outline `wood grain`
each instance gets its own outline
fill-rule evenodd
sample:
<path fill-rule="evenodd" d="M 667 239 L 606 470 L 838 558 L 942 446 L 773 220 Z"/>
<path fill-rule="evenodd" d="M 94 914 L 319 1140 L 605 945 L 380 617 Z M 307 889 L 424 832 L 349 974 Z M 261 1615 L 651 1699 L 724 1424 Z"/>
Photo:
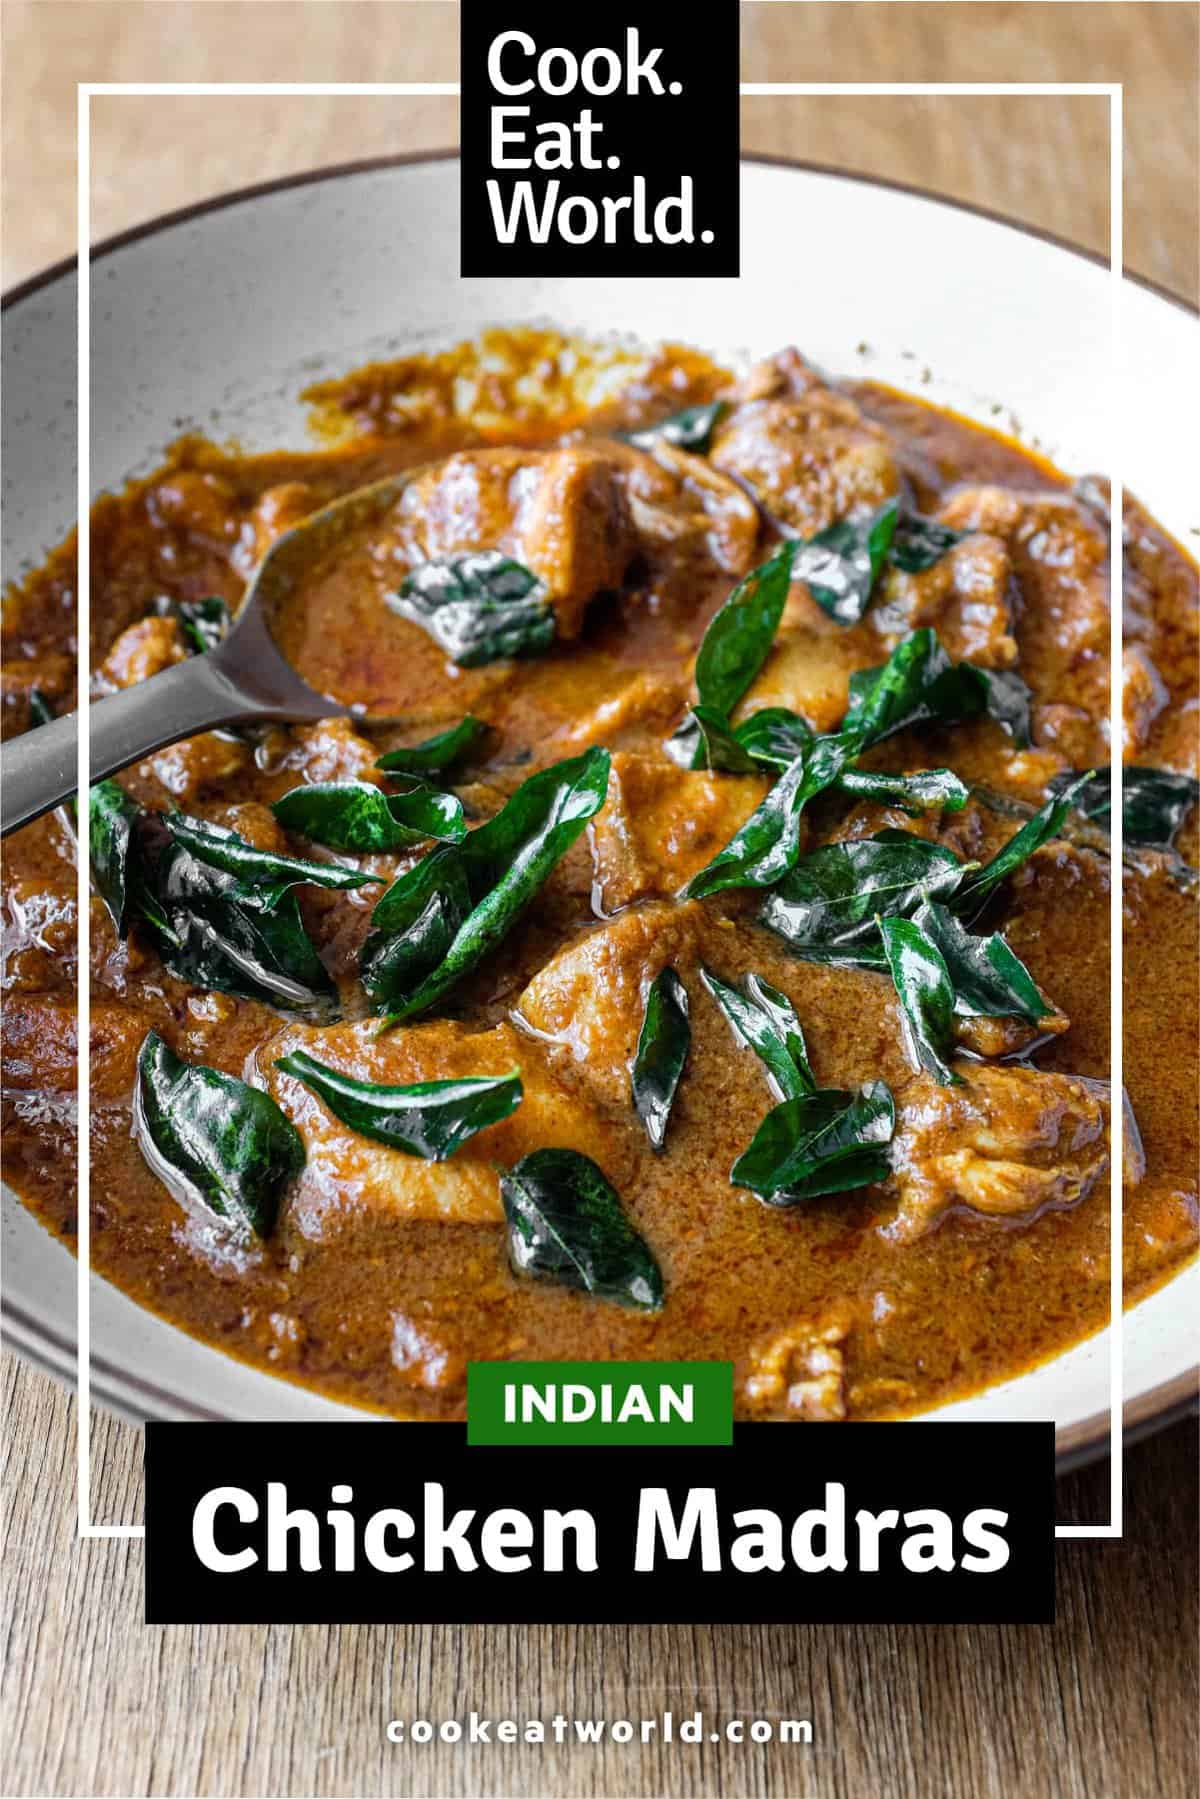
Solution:
<path fill-rule="evenodd" d="M 1196 1788 L 1196 1430 L 1184 1425 L 1128 1454 L 1128 1540 L 1060 1546 L 1058 1623 L 1051 1629 L 436 1629 L 428 1627 L 193 1630 L 141 1626 L 141 1544 L 74 1541 L 73 1400 L 53 1382 L 5 1358 L 7 1794 L 670 1794 L 1016 1796 L 1032 1799 L 1182 1798 Z M 1198 286 L 1196 70 L 1200 15 L 1192 5 L 902 5 L 866 3 L 744 7 L 743 75 L 746 80 L 1122 80 L 1127 90 L 1127 263 L 1189 297 Z M 111 80 L 456 79 L 455 9 L 445 4 L 358 3 L 114 4 L 106 0 L 5 0 L 4 33 L 4 282 L 13 282 L 74 249 L 74 82 Z M 838 101 L 745 101 L 744 147 L 903 179 L 1001 210 L 1100 250 L 1107 238 L 1106 126 L 1100 101 Z M 95 102 L 93 230 L 98 237 L 215 192 L 321 164 L 456 141 L 453 101 L 120 101 Z M 663 1709 L 813 1719 L 815 1747 L 399 1750 L 385 1743 L 387 1717 L 461 1715 L 472 1707 L 491 1716 L 651 1716 Z M 140 1433 L 98 1413 L 93 1434 L 97 1516 L 131 1521 L 141 1517 Z M 1102 1466 L 1061 1483 L 1063 1516 L 1103 1517 L 1108 1473 Z"/>
<path fill-rule="evenodd" d="M 1196 99 L 1200 11 L 1191 4 L 897 4 L 888 0 L 743 7 L 742 76 L 746 81 L 1120 81 L 1125 85 L 1127 266 L 1194 299 L 1200 261 L 1196 194 L 1200 136 Z M 4 284 L 11 284 L 74 249 L 74 132 L 76 81 L 365 80 L 452 81 L 457 79 L 456 9 L 442 0 L 160 0 L 6 0 L 4 7 Z M 1103 99 L 848 99 L 744 101 L 743 142 L 747 151 L 789 155 L 907 181 L 1002 210 L 1100 251 L 1107 247 L 1107 123 Z M 172 207 L 273 176 L 359 157 L 443 146 L 457 141 L 457 104 L 448 99 L 246 99 L 188 102 L 120 97 L 93 102 L 93 236 L 103 237 Z"/>
<path fill-rule="evenodd" d="M 144 1627 L 141 1623 L 142 1544 L 73 1540 L 72 1400 L 60 1387 L 9 1359 L 5 1363 L 8 1421 L 8 1770 L 6 1795 L 342 1795 L 730 1795 L 973 1799 L 977 1795 L 1048 1799 L 1191 1799 L 1195 1773 L 1197 1429 L 1188 1424 L 1131 1450 L 1126 1461 L 1131 1532 L 1125 1543 L 1063 1543 L 1058 1554 L 1058 1623 L 1046 1628 L 638 1627 Z M 812 1719 L 813 1747 L 556 1748 L 393 1749 L 383 1735 L 389 1717 L 463 1717 L 471 1708 L 494 1718 L 690 1715 Z M 98 1417 L 94 1453 L 104 1516 L 140 1516 L 140 1434 L 125 1424 Z M 1102 1465 L 1060 1483 L 1060 1501 L 1070 1516 L 1103 1514 L 1108 1472 Z"/>

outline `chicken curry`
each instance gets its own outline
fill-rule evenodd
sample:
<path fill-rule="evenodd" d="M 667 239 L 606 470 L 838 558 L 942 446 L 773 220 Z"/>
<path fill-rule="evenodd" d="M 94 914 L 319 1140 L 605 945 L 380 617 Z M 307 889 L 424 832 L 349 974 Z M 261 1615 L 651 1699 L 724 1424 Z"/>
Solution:
<path fill-rule="evenodd" d="M 260 557 L 283 532 L 340 494 L 405 469 L 413 475 L 381 521 L 345 531 L 272 618 L 292 665 L 353 714 L 314 725 L 209 732 L 156 754 L 91 794 L 91 1256 L 97 1270 L 181 1328 L 260 1367 L 400 1417 L 461 1418 L 470 1359 L 730 1359 L 739 1416 L 814 1421 L 904 1415 L 965 1394 L 1057 1353 L 1107 1322 L 1112 1116 L 1123 1108 L 1126 1295 L 1143 1296 L 1196 1250 L 1197 570 L 1132 499 L 1125 504 L 1124 715 L 1109 728 L 1109 529 L 1103 482 L 1067 478 L 1013 440 L 875 383 L 830 380 L 789 349 L 736 378 L 693 350 L 622 351 L 521 331 L 363 371 L 312 392 L 322 447 L 254 457 L 185 438 L 156 473 L 97 503 L 91 523 L 93 692 L 122 689 L 219 642 Z M 10 839 L 3 901 L 7 1177 L 53 1233 L 74 1237 L 75 813 L 65 807 Z M 10 733 L 74 704 L 74 545 L 68 542 L 6 598 L 4 703 Z M 1125 1094 L 1108 1085 L 1110 882 L 1122 879 L 1125 917 Z M 1124 867 L 1109 857 L 1110 755 L 1125 759 Z"/>

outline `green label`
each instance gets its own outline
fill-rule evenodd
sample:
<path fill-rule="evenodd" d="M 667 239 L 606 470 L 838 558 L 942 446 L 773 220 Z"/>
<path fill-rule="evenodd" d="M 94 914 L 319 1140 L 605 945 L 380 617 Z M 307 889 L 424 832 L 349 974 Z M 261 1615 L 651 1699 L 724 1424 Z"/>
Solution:
<path fill-rule="evenodd" d="M 733 1365 L 725 1362 L 547 1362 L 474 1362 L 468 1365 L 468 1444 L 476 1445 L 573 1443 L 583 1445 L 652 1443 L 728 1445 L 732 1442 Z"/>

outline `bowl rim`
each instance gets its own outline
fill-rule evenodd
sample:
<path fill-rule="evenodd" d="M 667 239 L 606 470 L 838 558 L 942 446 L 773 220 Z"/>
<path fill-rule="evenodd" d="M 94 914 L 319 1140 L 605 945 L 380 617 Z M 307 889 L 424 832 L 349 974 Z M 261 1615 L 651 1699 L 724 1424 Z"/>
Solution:
<path fill-rule="evenodd" d="M 321 165 L 228 190 L 159 214 L 92 244 L 89 261 L 95 262 L 141 240 L 200 217 L 287 190 L 396 168 L 439 164 L 460 159 L 457 146 L 393 153 Z M 764 153 L 742 154 L 740 163 L 802 172 L 920 199 L 1010 229 L 1105 270 L 1107 257 L 1043 227 L 1032 225 L 1000 210 L 946 195 L 920 185 L 800 158 Z M 93 1397 L 126 1419 L 140 1424 L 161 1415 L 160 1402 L 201 1422 L 222 1416 L 95 1356 L 91 1365 Z M 1200 1363 L 1124 1402 L 1124 1442 L 1133 1442 L 1195 1412 L 1200 1406 Z M 0 1290 L 0 1321 L 19 1338 L 11 1347 L 33 1364 L 70 1384 L 78 1349 L 29 1315 Z M 1109 1414 L 1105 1410 L 1056 1430 L 1056 1472 L 1061 1475 L 1105 1456 L 1109 1449 Z M 0 295 L 0 313 L 76 271 L 78 255 L 69 255 L 14 284 Z M 1200 305 L 1134 271 L 1124 268 L 1121 277 L 1194 319 L 1200 319 Z M 145 1408 L 130 1394 L 145 1394 Z"/>

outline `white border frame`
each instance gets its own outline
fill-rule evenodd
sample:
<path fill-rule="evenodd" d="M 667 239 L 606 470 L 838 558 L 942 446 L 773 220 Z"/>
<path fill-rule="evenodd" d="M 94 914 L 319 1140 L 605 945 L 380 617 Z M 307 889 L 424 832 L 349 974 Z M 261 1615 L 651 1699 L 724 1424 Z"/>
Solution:
<path fill-rule="evenodd" d="M 90 130 L 92 97 L 459 97 L 460 83 L 147 83 L 77 83 L 77 374 L 78 636 L 86 644 L 90 625 L 90 353 L 91 335 Z M 1123 489 L 1117 464 L 1121 434 L 1121 293 L 1123 274 L 1123 85 L 1080 83 L 828 83 L 740 83 L 740 97 L 1094 97 L 1108 100 L 1110 176 L 1110 348 L 1114 413 L 1109 454 L 1111 618 L 1122 617 Z M 90 1210 L 90 1067 L 84 1048 L 90 1038 L 90 990 L 82 981 L 78 994 L 77 1097 L 79 1121 L 77 1287 L 77 1529 L 80 1539 L 145 1537 L 144 1524 L 97 1524 L 91 1516 Z M 1055 1538 L 1119 1539 L 1123 1533 L 1123 1107 L 1114 1104 L 1111 1117 L 1109 1389 L 1110 1508 L 1107 1524 L 1055 1524 Z M 1123 1091 L 1123 996 L 1122 881 L 1110 885 L 1110 1080 L 1114 1094 Z M 79 808 L 77 894 L 80 969 L 90 963 L 90 869 L 88 812 Z M 1123 771 L 1119 754 L 1112 764 L 1111 840 L 1113 864 L 1120 869 L 1123 852 Z M 1121 717 L 1121 664 L 1115 627 L 1110 642 L 1110 719 Z M 78 793 L 90 788 L 90 733 L 81 729 L 78 739 Z M 82 720 L 90 700 L 90 669 L 82 657 L 77 670 L 77 706 Z"/>

